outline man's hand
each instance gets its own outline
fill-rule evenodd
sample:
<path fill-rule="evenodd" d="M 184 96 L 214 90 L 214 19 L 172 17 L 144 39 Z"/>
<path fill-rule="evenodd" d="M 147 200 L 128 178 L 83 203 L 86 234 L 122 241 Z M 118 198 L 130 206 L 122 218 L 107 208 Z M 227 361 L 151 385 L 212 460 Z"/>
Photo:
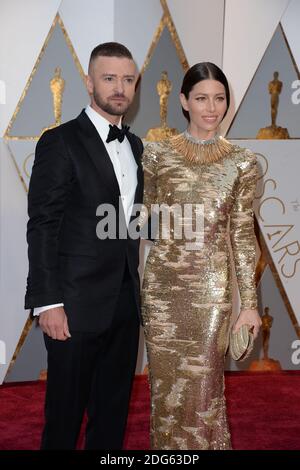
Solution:
<path fill-rule="evenodd" d="M 63 307 L 56 307 L 47 310 L 41 313 L 39 319 L 39 324 L 43 332 L 53 339 L 65 341 L 67 339 L 71 337 L 68 326 L 67 317 Z"/>

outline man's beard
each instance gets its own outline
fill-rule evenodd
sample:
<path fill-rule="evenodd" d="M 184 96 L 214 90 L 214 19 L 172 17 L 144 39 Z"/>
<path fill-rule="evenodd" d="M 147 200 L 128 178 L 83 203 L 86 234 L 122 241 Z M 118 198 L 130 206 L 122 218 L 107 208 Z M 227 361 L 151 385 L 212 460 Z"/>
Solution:
<path fill-rule="evenodd" d="M 122 116 L 128 111 L 130 104 L 127 98 L 127 102 L 123 102 L 120 108 L 120 105 L 114 105 L 114 103 L 106 102 L 105 103 L 95 89 L 93 95 L 94 100 L 98 107 L 104 111 L 105 112 L 113 116 Z M 125 98 L 124 95 L 115 95 L 112 97 L 118 97 Z"/>

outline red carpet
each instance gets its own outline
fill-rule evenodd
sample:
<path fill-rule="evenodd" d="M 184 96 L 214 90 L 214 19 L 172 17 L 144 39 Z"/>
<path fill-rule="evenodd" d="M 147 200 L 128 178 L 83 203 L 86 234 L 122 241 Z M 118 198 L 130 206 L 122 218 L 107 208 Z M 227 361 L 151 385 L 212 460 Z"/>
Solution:
<path fill-rule="evenodd" d="M 234 449 L 253 450 L 257 449 L 266 450 L 300 450 L 300 370 L 280 373 L 252 373 L 234 372 L 226 374 L 226 391 L 230 424 Z M 31 382 L 19 384 L 5 384 L 0 387 L 0 450 L 34 450 L 39 448 L 40 435 L 43 424 L 43 406 L 45 386 L 45 382 Z M 149 394 L 146 376 L 136 376 L 132 397 L 125 444 L 126 449 L 138 449 L 145 450 L 149 449 Z M 84 441 L 82 432 L 79 446 Z"/>

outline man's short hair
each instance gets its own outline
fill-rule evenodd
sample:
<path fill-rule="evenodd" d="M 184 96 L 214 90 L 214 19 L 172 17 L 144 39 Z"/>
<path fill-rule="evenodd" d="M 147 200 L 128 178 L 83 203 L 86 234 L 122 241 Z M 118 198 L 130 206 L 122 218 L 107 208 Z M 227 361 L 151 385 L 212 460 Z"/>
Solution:
<path fill-rule="evenodd" d="M 89 68 L 91 64 L 97 57 L 103 56 L 106 57 L 113 57 L 126 58 L 132 60 L 133 60 L 132 54 L 131 53 L 126 46 L 116 42 L 108 42 L 106 43 L 100 44 L 93 49 L 91 53 L 89 63 Z"/>

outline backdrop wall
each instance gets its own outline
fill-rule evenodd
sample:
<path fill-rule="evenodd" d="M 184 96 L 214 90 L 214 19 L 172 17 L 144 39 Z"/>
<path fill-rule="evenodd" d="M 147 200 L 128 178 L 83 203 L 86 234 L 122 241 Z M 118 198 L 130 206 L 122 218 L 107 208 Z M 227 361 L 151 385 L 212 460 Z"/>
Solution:
<path fill-rule="evenodd" d="M 266 197 L 281 199 L 286 211 L 279 216 L 275 205 L 264 203 L 264 217 L 273 221 L 267 224 L 257 215 L 261 235 L 267 247 L 268 260 L 265 250 L 258 249 L 261 269 L 258 288 L 261 310 L 268 306 L 274 319 L 270 343 L 270 355 L 279 360 L 284 369 L 300 368 L 292 359 L 293 345 L 299 334 L 300 309 L 299 294 L 296 287 L 299 283 L 299 223 L 300 197 L 296 177 L 299 172 L 299 120 L 300 104 L 292 103 L 292 81 L 299 79 L 300 57 L 299 29 L 300 9 L 298 0 L 152 0 L 26 0 L 1 0 L 0 5 L 0 289 L 1 300 L 0 323 L 0 383 L 4 380 L 32 380 L 38 378 L 41 369 L 45 369 L 45 353 L 40 330 L 28 321 L 28 313 L 23 308 L 27 272 L 26 221 L 26 196 L 36 139 L 42 128 L 54 122 L 49 81 L 53 76 L 55 67 L 60 66 L 66 83 L 63 105 L 63 121 L 73 118 L 88 102 L 83 80 L 92 48 L 102 42 L 114 40 L 125 43 L 131 50 L 142 73 L 142 78 L 133 110 L 128 117 L 132 127 L 141 137 L 145 137 L 148 129 L 159 125 L 159 102 L 155 87 L 163 69 L 167 70 L 173 86 L 169 101 L 169 126 L 182 130 L 185 126 L 178 103 L 178 91 L 186 67 L 198 61 L 208 60 L 221 65 L 229 79 L 232 90 L 232 105 L 222 130 L 241 144 L 261 154 L 261 191 L 256 202 L 256 212 Z M 255 136 L 260 127 L 269 125 L 270 113 L 267 87 L 273 72 L 279 68 L 284 91 L 280 97 L 279 124 L 290 129 L 290 141 L 256 141 Z M 142 339 L 137 372 L 141 372 L 147 362 Z M 291 225 L 292 229 L 286 234 L 281 226 L 272 232 L 266 225 Z M 275 247 L 269 243 L 277 230 L 276 241 L 283 235 L 282 242 Z M 141 254 L 141 274 L 148 250 L 148 246 Z M 292 277 L 288 278 L 282 274 L 283 261 Z M 258 340 L 255 353 L 258 358 L 262 353 L 261 344 Z M 228 362 L 227 367 L 234 370 L 237 366 Z"/>

